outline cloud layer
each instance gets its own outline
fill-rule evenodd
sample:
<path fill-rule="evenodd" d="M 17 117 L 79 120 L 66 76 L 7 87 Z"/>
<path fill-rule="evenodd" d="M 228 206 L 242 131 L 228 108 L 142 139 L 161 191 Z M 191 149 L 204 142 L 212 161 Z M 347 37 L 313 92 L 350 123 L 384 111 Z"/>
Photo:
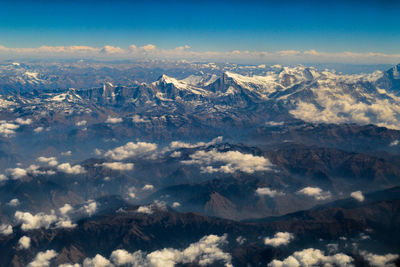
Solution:
<path fill-rule="evenodd" d="M 385 63 L 392 64 L 400 62 L 400 54 L 388 54 L 376 52 L 357 53 L 348 51 L 332 53 L 313 50 L 300 51 L 294 50 L 272 51 L 258 51 L 236 50 L 223 52 L 211 51 L 207 51 L 201 52 L 192 50 L 189 46 L 185 45 L 170 49 L 165 49 L 159 48 L 152 44 L 139 47 L 132 45 L 125 49 L 117 46 L 107 45 L 103 47 L 77 46 L 43 46 L 36 48 L 10 48 L 0 45 L 0 58 L 6 59 L 17 58 L 85 58 L 110 59 L 129 59 L 136 60 L 141 59 L 176 60 L 184 60 L 222 62 L 236 62 L 240 63 L 247 62 L 257 63 L 274 62 L 290 62 L 294 63 L 309 62 L 356 63 Z"/>

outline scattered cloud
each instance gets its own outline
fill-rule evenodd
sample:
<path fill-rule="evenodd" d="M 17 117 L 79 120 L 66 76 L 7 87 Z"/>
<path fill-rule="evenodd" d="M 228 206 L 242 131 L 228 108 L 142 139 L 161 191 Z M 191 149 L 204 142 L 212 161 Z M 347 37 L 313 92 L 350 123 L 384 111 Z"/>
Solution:
<path fill-rule="evenodd" d="M 23 236 L 19 239 L 18 244 L 20 249 L 29 249 L 31 244 L 31 238 L 27 236 Z"/>
<path fill-rule="evenodd" d="M 93 215 L 97 210 L 98 206 L 97 202 L 96 202 L 93 200 L 89 200 L 87 204 L 83 205 L 80 209 L 83 211 L 89 216 Z"/>
<path fill-rule="evenodd" d="M 349 195 L 353 198 L 360 202 L 363 202 L 365 198 L 362 192 L 360 191 L 356 191 L 354 192 L 353 192 Z"/>
<path fill-rule="evenodd" d="M 34 259 L 34 260 L 27 265 L 29 267 L 46 267 L 50 266 L 50 261 L 57 256 L 57 253 L 53 250 L 48 250 L 44 252 L 39 252 Z"/>
<path fill-rule="evenodd" d="M 181 206 L 182 205 L 178 202 L 173 202 L 172 205 L 173 208 L 177 208 Z"/>
<path fill-rule="evenodd" d="M 8 206 L 15 207 L 19 205 L 20 205 L 20 201 L 16 198 L 15 198 L 11 200 L 7 203 Z"/>
<path fill-rule="evenodd" d="M 263 196 L 264 195 L 268 196 L 272 198 L 276 196 L 284 196 L 285 194 L 285 193 L 272 189 L 271 189 L 267 187 L 263 187 L 261 188 L 257 188 L 256 190 L 256 194 Z"/>
<path fill-rule="evenodd" d="M 40 213 L 33 215 L 29 212 L 25 212 L 17 211 L 15 214 L 15 218 L 18 223 L 22 223 L 21 228 L 21 229 L 25 231 L 34 229 L 45 228 L 49 228 L 51 224 L 55 223 L 58 219 L 54 212 L 51 214 Z"/>
<path fill-rule="evenodd" d="M 383 266 L 388 267 L 394 267 L 397 265 L 393 262 L 400 257 L 399 256 L 398 254 L 391 254 L 379 255 L 371 253 L 369 253 L 365 251 L 361 251 L 360 254 L 365 260 L 367 260 L 370 265 L 374 267 L 379 267 Z"/>
<path fill-rule="evenodd" d="M 132 118 L 132 121 L 135 123 L 146 123 L 151 121 L 146 119 L 145 119 L 142 117 L 138 115 L 134 115 Z"/>
<path fill-rule="evenodd" d="M 136 211 L 136 212 L 140 213 L 151 214 L 155 211 L 157 210 L 164 211 L 166 210 L 166 203 L 161 201 L 154 201 L 154 203 L 148 205 L 142 206 L 139 207 Z"/>
<path fill-rule="evenodd" d="M 81 126 L 85 126 L 87 123 L 87 121 L 86 120 L 81 120 L 83 121 L 79 121 L 74 124 L 79 127 Z"/>
<path fill-rule="evenodd" d="M 65 152 L 61 152 L 61 155 L 64 156 L 71 156 L 72 155 L 72 151 L 67 151 Z"/>
<path fill-rule="evenodd" d="M 6 171 L 10 176 L 11 174 L 12 179 L 17 180 L 26 176 L 27 176 L 28 172 L 24 169 L 22 168 L 18 168 L 19 167 L 15 168 L 10 168 L 6 169 Z"/>
<path fill-rule="evenodd" d="M 86 172 L 86 171 L 82 166 L 78 165 L 71 166 L 70 163 L 64 163 L 59 165 L 58 164 L 57 169 L 58 171 L 63 172 L 69 174 L 81 174 Z"/>
<path fill-rule="evenodd" d="M 264 240 L 264 244 L 276 247 L 289 244 L 294 238 L 293 234 L 292 233 L 284 232 L 277 232 L 272 238 L 266 237 Z"/>
<path fill-rule="evenodd" d="M 158 147 L 157 144 L 142 142 L 138 142 L 136 143 L 132 142 L 128 142 L 128 143 L 122 146 L 116 148 L 112 150 L 107 151 L 104 155 L 111 158 L 115 160 L 123 160 L 131 157 L 135 157 L 148 156 L 156 151 Z"/>
<path fill-rule="evenodd" d="M 294 252 L 292 255 L 281 261 L 275 259 L 267 265 L 270 267 L 297 267 L 320 266 L 339 266 L 344 267 L 349 266 L 347 267 L 353 266 L 352 261 L 353 263 L 353 258 L 345 254 L 341 253 L 326 256 L 321 250 L 312 248 L 308 248 L 310 249 L 305 249 L 301 251 Z"/>
<path fill-rule="evenodd" d="M 108 117 L 106 121 L 105 122 L 105 123 L 114 124 L 120 123 L 124 120 L 122 118 L 114 117 Z"/>
<path fill-rule="evenodd" d="M 8 180 L 7 176 L 3 175 L 5 174 L 0 174 L 0 182 L 7 181 Z"/>
<path fill-rule="evenodd" d="M 9 235 L 13 233 L 13 229 L 11 225 L 7 224 L 1 224 L 0 227 L 0 234 L 3 235 Z"/>
<path fill-rule="evenodd" d="M 17 118 L 16 120 L 15 118 L 15 122 L 21 125 L 30 125 L 32 123 L 32 119 L 29 118 L 25 119 L 21 118 Z"/>
<path fill-rule="evenodd" d="M 110 261 L 99 254 L 98 254 L 93 258 L 86 258 L 83 263 L 83 266 L 86 267 L 111 267 L 113 266 Z"/>
<path fill-rule="evenodd" d="M 393 141 L 388 145 L 391 146 L 397 146 L 398 145 L 400 141 L 399 140 L 395 140 Z"/>
<path fill-rule="evenodd" d="M 42 156 L 37 158 L 37 161 L 42 163 L 46 163 L 50 166 L 54 166 L 58 165 L 58 162 L 56 158 L 54 157 L 44 157 Z"/>
<path fill-rule="evenodd" d="M 211 149 L 213 150 L 207 151 L 201 150 L 196 152 L 190 156 L 191 160 L 180 161 L 184 164 L 192 164 L 201 165 L 201 171 L 207 173 L 223 172 L 226 173 L 233 173 L 237 171 L 240 171 L 248 173 L 253 173 L 257 171 L 270 171 L 273 166 L 271 162 L 267 159 L 263 157 L 259 156 L 254 156 L 251 154 L 245 154 L 238 151 L 234 151 L 220 152 L 215 149 Z"/>
<path fill-rule="evenodd" d="M 59 208 L 60 214 L 64 216 L 67 216 L 69 212 L 72 212 L 73 211 L 73 207 L 69 204 L 65 204 L 63 207 Z"/>
<path fill-rule="evenodd" d="M 147 185 L 143 186 L 142 190 L 154 190 L 154 186 L 150 184 L 145 184 Z"/>
<path fill-rule="evenodd" d="M 34 129 L 34 131 L 35 133 L 39 133 L 43 131 L 45 129 L 42 127 L 38 127 Z"/>
<path fill-rule="evenodd" d="M 298 191 L 297 190 L 297 194 L 305 195 L 308 196 L 313 197 L 317 200 L 325 200 L 331 198 L 331 194 L 330 191 L 324 191 L 320 188 L 316 187 L 306 187 L 302 189 Z"/>
<path fill-rule="evenodd" d="M 112 162 L 105 162 L 100 165 L 102 166 L 113 170 L 126 171 L 133 170 L 134 166 L 134 164 L 132 163 L 113 162 Z"/>
<path fill-rule="evenodd" d="M 0 135 L 2 135 L 4 137 L 13 137 L 15 134 L 15 129 L 16 131 L 19 127 L 19 125 L 17 124 L 12 123 L 4 121 L 5 120 L 0 120 Z"/>

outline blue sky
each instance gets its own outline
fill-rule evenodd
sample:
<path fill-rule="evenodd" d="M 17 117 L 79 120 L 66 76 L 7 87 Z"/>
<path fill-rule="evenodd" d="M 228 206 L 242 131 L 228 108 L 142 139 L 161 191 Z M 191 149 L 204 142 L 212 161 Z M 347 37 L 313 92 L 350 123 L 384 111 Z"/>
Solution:
<path fill-rule="evenodd" d="M 328 52 L 339 52 L 343 51 L 364 52 L 400 53 L 399 1 L 257 1 L 110 1 L 20 1 L 2 1 L 0 20 L 0 45 L 8 47 L 38 47 L 44 45 L 54 46 L 65 45 L 85 45 L 98 47 L 108 45 L 127 47 L 131 44 L 140 45 L 151 43 L 166 49 L 187 44 L 197 51 L 213 51 L 246 50 L 256 51 L 305 50 L 312 49 Z"/>

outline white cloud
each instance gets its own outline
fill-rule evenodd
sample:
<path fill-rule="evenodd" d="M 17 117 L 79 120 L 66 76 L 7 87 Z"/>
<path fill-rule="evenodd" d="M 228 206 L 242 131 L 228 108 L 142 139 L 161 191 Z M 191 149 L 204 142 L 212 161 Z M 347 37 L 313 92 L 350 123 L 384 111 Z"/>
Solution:
<path fill-rule="evenodd" d="M 114 117 L 108 117 L 106 121 L 104 122 L 106 123 L 113 124 L 120 123 L 124 120 L 122 118 Z"/>
<path fill-rule="evenodd" d="M 15 122 L 21 125 L 29 125 L 33 122 L 32 121 L 30 118 L 26 119 L 18 118 L 14 120 L 16 121 Z"/>
<path fill-rule="evenodd" d="M 45 129 L 42 127 L 38 127 L 34 129 L 34 131 L 35 133 L 39 133 L 43 131 Z"/>
<path fill-rule="evenodd" d="M 98 254 L 93 258 L 86 258 L 83 263 L 83 267 L 111 267 L 113 266 L 109 260 Z"/>
<path fill-rule="evenodd" d="M 11 137 L 15 135 L 15 130 L 17 130 L 20 126 L 17 124 L 12 123 L 1 120 L 0 123 L 0 134 L 4 136 L 5 137 Z"/>
<path fill-rule="evenodd" d="M 86 120 L 81 120 L 83 121 L 79 121 L 74 124 L 79 127 L 80 126 L 84 126 L 88 123 L 87 122 Z"/>
<path fill-rule="evenodd" d="M 20 205 L 20 201 L 16 198 L 15 198 L 11 200 L 7 203 L 8 206 L 15 207 L 19 205 Z"/>
<path fill-rule="evenodd" d="M 182 205 L 178 202 L 173 202 L 172 205 L 173 208 L 177 208 L 181 206 Z"/>
<path fill-rule="evenodd" d="M 81 265 L 77 263 L 76 264 L 72 264 L 67 263 L 63 264 L 57 266 L 59 267 L 81 267 Z"/>
<path fill-rule="evenodd" d="M 397 146 L 399 144 L 399 140 L 395 140 L 393 141 L 388 145 L 391 146 Z"/>
<path fill-rule="evenodd" d="M 20 238 L 18 242 L 19 248 L 23 249 L 27 249 L 30 248 L 31 242 L 31 238 L 27 236 L 24 236 Z"/>
<path fill-rule="evenodd" d="M 71 156 L 72 155 L 72 151 L 67 151 L 65 152 L 61 152 L 61 155 L 64 156 Z"/>
<path fill-rule="evenodd" d="M 150 184 L 145 184 L 147 185 L 143 186 L 142 190 L 154 190 L 154 186 Z"/>
<path fill-rule="evenodd" d="M 113 162 L 105 162 L 100 165 L 113 170 L 127 171 L 132 170 L 134 168 L 134 164 L 132 163 Z"/>
<path fill-rule="evenodd" d="M 169 49 L 161 49 L 152 44 L 139 47 L 132 45 L 125 49 L 116 46 L 108 45 L 102 47 L 76 46 L 42 46 L 38 48 L 11 48 L 0 46 L 0 58 L 57 58 L 102 59 L 134 59 L 179 60 L 218 62 L 249 63 L 262 64 L 266 62 L 297 63 L 311 62 L 318 63 L 325 63 L 378 64 L 397 64 L 400 60 L 400 54 L 389 54 L 373 52 L 358 53 L 345 51 L 332 53 L 309 50 L 301 51 L 291 50 L 271 52 L 269 51 L 251 51 L 245 50 L 241 51 L 237 50 L 229 51 L 194 51 L 187 45 Z"/>
<path fill-rule="evenodd" d="M 264 240 L 264 244 L 276 247 L 289 244 L 294 238 L 293 234 L 292 233 L 284 232 L 277 232 L 272 238 L 266 237 Z"/>
<path fill-rule="evenodd" d="M 98 206 L 97 202 L 93 201 L 94 200 L 89 200 L 88 203 L 82 206 L 81 209 L 82 210 L 90 216 L 94 214 L 97 210 L 97 206 Z"/>
<path fill-rule="evenodd" d="M 137 251 L 133 253 L 130 253 L 125 250 L 121 249 L 120 249 L 113 251 L 110 257 L 110 260 L 117 266 L 123 266 L 143 267 L 147 266 L 147 264 L 145 260 L 141 251 Z"/>
<path fill-rule="evenodd" d="M 57 253 L 53 250 L 48 250 L 44 252 L 39 252 L 34 259 L 34 260 L 27 265 L 29 267 L 46 267 L 50 266 L 50 261 L 57 256 Z"/>
<path fill-rule="evenodd" d="M 262 187 L 264 188 L 257 188 L 256 190 L 256 194 L 261 195 L 266 195 L 272 198 L 276 196 L 284 196 L 285 194 L 285 193 L 272 189 L 271 189 L 267 187 Z"/>
<path fill-rule="evenodd" d="M 7 181 L 8 179 L 4 174 L 0 174 L 0 182 Z"/>
<path fill-rule="evenodd" d="M 70 163 L 64 163 L 57 166 L 58 171 L 59 171 L 70 174 L 81 174 L 86 172 L 86 171 L 82 166 L 78 165 L 71 166 Z"/>
<path fill-rule="evenodd" d="M 24 169 L 20 168 L 10 168 L 6 170 L 10 175 L 11 175 L 12 179 L 17 180 L 26 176 L 27 176 L 28 172 Z"/>
<path fill-rule="evenodd" d="M 345 254 L 340 253 L 332 255 L 327 256 L 321 251 L 317 249 L 309 248 L 304 250 L 293 253 L 292 255 L 281 261 L 275 259 L 267 265 L 270 267 L 300 267 L 323 266 L 336 266 L 347 267 L 353 266 L 353 258 Z"/>
<path fill-rule="evenodd" d="M 363 257 L 366 261 L 367 260 L 370 265 L 374 267 L 384 267 L 382 266 L 389 267 L 394 267 L 396 266 L 394 262 L 395 260 L 399 258 L 399 255 L 397 254 L 391 254 L 379 255 L 371 253 L 369 253 L 365 251 L 361 251 L 360 253 Z"/>
<path fill-rule="evenodd" d="M 46 163 L 50 166 L 54 166 L 58 165 L 58 161 L 57 161 L 56 157 L 44 157 L 42 156 L 37 158 L 37 161 L 42 163 Z"/>
<path fill-rule="evenodd" d="M 1 224 L 0 227 L 0 234 L 3 235 L 9 235 L 13 233 L 13 230 L 11 225 L 5 224 Z"/>
<path fill-rule="evenodd" d="M 108 151 L 104 154 L 107 157 L 109 157 L 115 160 L 122 160 L 131 157 L 147 156 L 152 153 L 154 153 L 157 149 L 157 144 L 142 142 L 132 143 L 134 142 L 128 142 L 128 143 L 124 145 Z"/>
<path fill-rule="evenodd" d="M 175 151 L 169 155 L 171 156 L 169 157 L 177 158 L 181 157 L 182 153 L 179 151 Z"/>
<path fill-rule="evenodd" d="M 362 192 L 360 191 L 356 191 L 354 192 L 353 192 L 349 195 L 353 198 L 360 202 L 363 202 L 365 198 Z"/>
<path fill-rule="evenodd" d="M 273 165 L 269 160 L 263 157 L 259 156 L 254 156 L 251 154 L 245 154 L 238 151 L 234 151 L 220 152 L 215 149 L 208 151 L 201 150 L 196 152 L 190 156 L 191 160 L 180 161 L 184 164 L 192 164 L 203 165 L 200 167 L 202 172 L 211 173 L 220 172 L 229 173 L 233 173 L 236 171 L 240 171 L 248 173 L 253 173 L 257 171 L 270 171 Z M 217 168 L 213 166 L 218 165 Z"/>
<path fill-rule="evenodd" d="M 158 210 L 165 211 L 166 209 L 166 203 L 161 201 L 161 202 L 156 200 L 153 204 L 145 205 L 146 206 L 141 206 L 135 211 L 139 213 L 151 214 L 155 211 Z"/>
<path fill-rule="evenodd" d="M 200 142 L 192 144 L 179 141 L 175 141 L 171 142 L 169 146 L 170 150 L 175 150 L 181 148 L 194 148 L 198 147 L 214 145 L 218 143 L 222 142 L 223 138 L 224 137 L 220 136 L 215 138 L 209 142 Z"/>
<path fill-rule="evenodd" d="M 151 121 L 146 119 L 145 119 L 142 117 L 138 115 L 134 115 L 132 118 L 132 121 L 135 123 L 146 123 Z"/>
<path fill-rule="evenodd" d="M 56 222 L 58 218 L 57 217 L 54 213 L 50 214 L 40 213 L 33 215 L 29 212 L 25 212 L 17 211 L 15 214 L 15 218 L 18 223 L 22 223 L 21 228 L 21 229 L 25 231 L 34 229 L 45 228 L 49 228 L 51 224 Z"/>
<path fill-rule="evenodd" d="M 331 194 L 330 191 L 324 191 L 320 188 L 316 187 L 305 187 L 297 192 L 297 194 L 300 194 L 308 196 L 313 197 L 317 200 L 325 200 L 331 198 Z"/>
<path fill-rule="evenodd" d="M 65 204 L 63 207 L 59 208 L 60 214 L 64 216 L 66 216 L 68 213 L 73 211 L 73 207 L 69 204 Z"/>

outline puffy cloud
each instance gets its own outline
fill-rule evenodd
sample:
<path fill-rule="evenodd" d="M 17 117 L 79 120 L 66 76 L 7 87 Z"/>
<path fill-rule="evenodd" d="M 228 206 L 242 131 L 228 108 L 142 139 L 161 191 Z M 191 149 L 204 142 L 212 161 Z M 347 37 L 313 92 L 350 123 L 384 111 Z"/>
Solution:
<path fill-rule="evenodd" d="M 142 117 L 138 115 L 134 115 L 132 118 L 132 121 L 135 123 L 146 123 L 151 121 L 149 120 L 147 120 Z"/>
<path fill-rule="evenodd" d="M 0 182 L 7 181 L 8 179 L 4 174 L 0 174 Z"/>
<path fill-rule="evenodd" d="M 18 242 L 19 248 L 23 249 L 27 249 L 30 248 L 31 242 L 31 238 L 27 236 L 24 236 L 20 238 Z"/>
<path fill-rule="evenodd" d="M 45 228 L 49 228 L 51 224 L 56 222 L 58 218 L 57 217 L 54 213 L 50 214 L 40 213 L 33 215 L 29 212 L 25 212 L 17 211 L 15 214 L 15 218 L 18 223 L 22 223 L 21 228 L 21 229 L 25 231 L 34 229 Z"/>
<path fill-rule="evenodd" d="M 297 190 L 297 194 L 300 194 L 308 196 L 313 197 L 317 200 L 325 200 L 331 198 L 331 194 L 330 191 L 324 191 L 320 188 L 316 187 L 306 187 L 302 189 L 298 191 Z"/>
<path fill-rule="evenodd" d="M 360 191 L 356 191 L 354 192 L 353 192 L 349 195 L 353 198 L 360 202 L 363 202 L 365 198 L 362 192 Z"/>
<path fill-rule="evenodd" d="M 108 117 L 106 121 L 104 122 L 106 123 L 113 124 L 120 123 L 124 120 L 122 118 L 114 117 Z"/>
<path fill-rule="evenodd" d="M 110 260 L 117 266 L 121 266 L 126 265 L 136 267 L 143 267 L 147 265 L 146 261 L 143 256 L 143 254 L 141 251 L 137 251 L 133 253 L 130 253 L 125 250 L 121 249 L 120 249 L 113 251 L 110 257 Z"/>
<path fill-rule="evenodd" d="M 13 233 L 13 230 L 11 225 L 5 224 L 1 224 L 0 227 L 0 234 L 3 235 L 9 235 Z"/>
<path fill-rule="evenodd" d="M 29 125 L 33 122 L 32 121 L 30 118 L 26 119 L 18 118 L 14 120 L 16 121 L 15 122 L 21 125 Z"/>
<path fill-rule="evenodd" d="M 42 157 L 38 157 L 37 160 L 38 161 L 42 163 L 46 163 L 50 166 L 54 166 L 58 165 L 58 162 L 56 158 L 54 157 L 46 157 L 40 156 Z"/>
<path fill-rule="evenodd" d="M 80 126 L 84 126 L 88 123 L 87 122 L 86 120 L 81 120 L 83 121 L 79 121 L 74 124 L 79 127 Z"/>
<path fill-rule="evenodd" d="M 281 261 L 279 260 L 274 260 L 267 265 L 273 267 L 299 267 L 322 266 L 340 266 L 344 267 L 349 266 L 353 266 L 353 258 L 345 254 L 340 253 L 332 255 L 327 256 L 321 251 L 317 249 L 309 248 L 304 250 L 293 253 L 292 255 Z"/>
<path fill-rule="evenodd" d="M 154 186 L 150 184 L 145 184 L 147 185 L 143 186 L 142 190 L 154 190 Z"/>
<path fill-rule="evenodd" d="M 181 206 L 182 205 L 178 202 L 173 202 L 172 205 L 173 208 L 177 208 Z"/>
<path fill-rule="evenodd" d="M 38 127 L 34 129 L 34 131 L 35 133 L 39 133 L 43 131 L 45 129 L 42 127 Z"/>
<path fill-rule="evenodd" d="M 94 200 L 89 200 L 87 204 L 83 205 L 81 208 L 81 210 L 88 214 L 90 216 L 94 214 L 97 210 L 97 206 L 98 206 L 97 202 L 93 201 Z"/>
<path fill-rule="evenodd" d="M 274 190 L 267 187 L 263 187 L 261 188 L 257 188 L 256 190 L 256 194 L 260 195 L 264 195 L 268 196 L 272 198 L 276 196 L 281 196 L 285 195 L 285 193 Z"/>
<path fill-rule="evenodd" d="M 81 265 L 77 263 L 76 264 L 72 264 L 66 263 L 65 264 L 61 264 L 57 266 L 60 267 L 81 267 Z"/>
<path fill-rule="evenodd" d="M 58 171 L 59 171 L 70 174 L 81 174 L 86 172 L 86 171 L 82 166 L 78 165 L 71 166 L 70 163 L 64 163 L 57 166 Z"/>
<path fill-rule="evenodd" d="M 111 158 L 115 160 L 122 160 L 131 157 L 147 156 L 152 153 L 156 151 L 158 147 L 157 144 L 142 142 L 138 142 L 136 143 L 132 142 L 128 142 L 128 143 L 122 146 L 116 148 L 112 150 L 107 151 L 104 155 Z"/>
<path fill-rule="evenodd" d="M 140 206 L 136 211 L 136 212 L 148 214 L 152 214 L 154 211 L 159 210 L 163 211 L 166 210 L 166 203 L 161 201 L 161 202 L 156 200 L 153 204 L 146 205 L 144 206 Z"/>
<path fill-rule="evenodd" d="M 44 252 L 39 252 L 34 259 L 34 260 L 27 265 L 29 267 L 46 267 L 50 266 L 50 261 L 57 256 L 57 253 L 53 250 L 48 250 Z"/>
<path fill-rule="evenodd" d="M 5 137 L 11 137 L 15 135 L 15 130 L 17 130 L 20 126 L 17 124 L 12 123 L 1 120 L 0 123 L 0 135 L 2 135 Z"/>
<path fill-rule="evenodd" d="M 17 180 L 26 176 L 27 176 L 28 172 L 25 169 L 21 168 L 10 168 L 6 170 L 6 171 L 11 175 L 12 179 Z"/>
<path fill-rule="evenodd" d="M 264 240 L 264 244 L 269 245 L 275 247 L 281 246 L 282 245 L 286 245 L 290 243 L 294 238 L 293 234 L 286 232 L 277 232 L 272 238 L 266 237 Z"/>
<path fill-rule="evenodd" d="M 125 52 L 124 50 L 119 47 L 109 46 L 111 45 L 107 45 L 103 47 L 100 51 L 101 53 L 108 54 L 120 54 Z"/>
<path fill-rule="evenodd" d="M 399 258 L 399 255 L 397 254 L 391 254 L 379 255 L 371 253 L 369 253 L 365 251 L 361 251 L 360 254 L 361 255 L 362 255 L 365 260 L 367 260 L 370 265 L 376 267 L 386 266 L 387 267 L 394 267 L 396 266 L 394 262 L 395 260 Z"/>
<path fill-rule="evenodd" d="M 19 205 L 20 205 L 20 201 L 16 198 L 15 198 L 11 200 L 7 203 L 8 206 L 15 207 Z"/>
<path fill-rule="evenodd" d="M 220 152 L 215 149 L 208 151 L 201 150 L 196 152 L 190 156 L 191 160 L 180 161 L 184 164 L 196 164 L 201 165 L 201 171 L 208 173 L 222 172 L 227 173 L 233 173 L 236 171 L 240 171 L 248 173 L 253 173 L 257 171 L 267 171 L 271 170 L 272 164 L 269 160 L 263 157 L 259 156 L 254 156 L 251 154 L 245 154 L 238 151 L 234 151 Z M 220 166 L 213 167 L 218 164 Z"/>
<path fill-rule="evenodd" d="M 134 168 L 134 164 L 132 163 L 113 162 L 105 162 L 100 165 L 110 169 L 115 170 L 125 171 L 132 170 Z"/>
<path fill-rule="evenodd" d="M 111 267 L 113 266 L 109 260 L 98 254 L 93 258 L 86 258 L 83 263 L 83 267 Z"/>
<path fill-rule="evenodd" d="M 63 207 L 59 208 L 60 214 L 64 216 L 66 216 L 68 213 L 73 211 L 73 207 L 69 204 L 65 204 Z"/>

